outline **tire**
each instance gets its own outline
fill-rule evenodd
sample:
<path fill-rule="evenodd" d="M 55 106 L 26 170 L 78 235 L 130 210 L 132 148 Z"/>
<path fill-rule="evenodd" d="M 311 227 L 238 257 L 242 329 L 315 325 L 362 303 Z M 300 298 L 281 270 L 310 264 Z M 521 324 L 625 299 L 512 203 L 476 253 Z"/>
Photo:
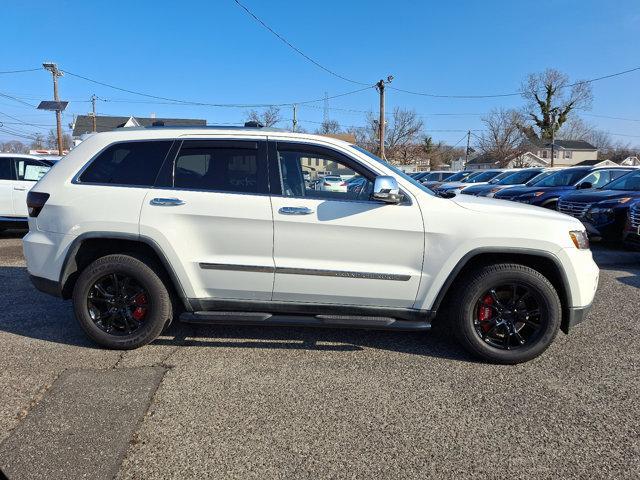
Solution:
<path fill-rule="evenodd" d="M 95 342 L 103 347 L 122 350 L 138 348 L 155 340 L 171 321 L 173 309 L 171 298 L 166 285 L 154 268 L 153 262 L 144 259 L 122 254 L 100 257 L 84 269 L 79 276 L 75 284 L 72 297 L 75 315 L 85 333 Z M 133 331 L 129 332 L 115 328 L 110 332 L 97 321 L 92 318 L 90 310 L 95 311 L 95 305 L 102 305 L 89 299 L 90 294 L 95 295 L 95 285 L 105 279 L 110 279 L 114 276 L 123 279 L 129 278 L 128 286 L 132 284 L 142 289 L 144 302 L 144 317 Z M 136 307 L 125 307 L 121 304 L 121 311 Z M 123 312 L 119 317 L 120 323 L 125 315 Z M 131 314 L 126 317 L 132 321 Z M 108 309 L 113 307 L 106 304 Z"/>
<path fill-rule="evenodd" d="M 508 364 L 515 364 L 529 361 L 544 352 L 554 339 L 560 326 L 562 313 L 561 302 L 555 289 L 548 279 L 539 272 L 529 267 L 517 264 L 495 264 L 477 269 L 466 274 L 456 286 L 456 290 L 462 293 L 458 301 L 452 303 L 450 322 L 454 334 L 461 345 L 473 355 L 493 363 Z M 512 289 L 515 284 L 513 298 L 521 297 L 520 303 L 516 300 L 512 303 L 500 301 L 497 306 L 510 305 L 498 315 L 498 307 L 490 307 L 487 311 L 487 303 L 487 294 L 493 289 L 493 293 L 503 294 Z M 538 313 L 535 317 L 535 323 L 528 320 L 535 310 L 523 303 L 525 297 L 530 306 L 536 304 Z M 494 319 L 484 320 L 480 312 L 484 308 Z M 524 332 L 532 332 L 530 337 L 521 345 L 518 339 L 523 340 Z M 513 323 L 499 324 L 503 318 L 503 314 Z M 509 328 L 516 329 L 519 324 L 521 329 L 517 333 Z M 492 332 L 496 332 L 494 340 L 488 334 Z M 498 341 L 507 344 L 495 346 Z"/>

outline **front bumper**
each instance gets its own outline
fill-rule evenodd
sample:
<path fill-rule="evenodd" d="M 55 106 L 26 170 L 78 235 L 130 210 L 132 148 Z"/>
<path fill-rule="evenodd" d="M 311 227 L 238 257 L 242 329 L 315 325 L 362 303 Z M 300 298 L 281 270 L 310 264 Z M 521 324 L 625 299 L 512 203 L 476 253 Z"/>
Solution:
<path fill-rule="evenodd" d="M 570 329 L 576 325 L 583 322 L 586 318 L 591 308 L 592 304 L 582 307 L 575 307 L 569 308 L 568 313 L 563 319 L 561 326 L 561 330 L 566 334 L 568 334 Z"/>

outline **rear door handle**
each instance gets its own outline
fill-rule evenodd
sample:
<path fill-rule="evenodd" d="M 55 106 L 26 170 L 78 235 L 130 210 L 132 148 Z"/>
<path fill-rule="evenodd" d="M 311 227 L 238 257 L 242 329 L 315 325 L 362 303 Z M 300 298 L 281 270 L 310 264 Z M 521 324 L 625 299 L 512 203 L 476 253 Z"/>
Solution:
<path fill-rule="evenodd" d="M 306 215 L 313 214 L 314 210 L 307 207 L 282 207 L 279 209 L 279 213 L 285 215 Z"/>
<path fill-rule="evenodd" d="M 26 189 L 26 187 L 22 187 L 14 186 L 14 190 L 19 191 L 25 191 Z"/>
<path fill-rule="evenodd" d="M 185 204 L 185 202 L 180 199 L 176 198 L 153 198 L 150 202 L 151 205 L 156 206 L 177 206 Z"/>

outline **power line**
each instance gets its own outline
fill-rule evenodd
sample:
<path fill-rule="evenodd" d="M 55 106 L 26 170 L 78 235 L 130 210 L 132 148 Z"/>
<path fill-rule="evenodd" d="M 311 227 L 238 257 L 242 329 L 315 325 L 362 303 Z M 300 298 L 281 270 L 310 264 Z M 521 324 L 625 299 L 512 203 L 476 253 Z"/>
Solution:
<path fill-rule="evenodd" d="M 325 98 L 330 99 L 337 98 L 361 92 L 373 88 L 373 84 L 365 87 L 355 90 L 327 97 L 323 97 L 312 100 L 277 103 L 249 104 L 233 104 L 213 103 L 184 100 L 159 96 L 131 90 L 120 87 L 96 80 L 64 70 L 62 70 L 65 74 L 82 79 L 89 82 L 131 94 L 164 101 L 180 104 L 200 106 L 222 107 L 245 108 L 251 108 L 278 107 L 291 106 L 295 104 L 304 104 L 322 102 Z"/>
<path fill-rule="evenodd" d="M 361 85 L 369 85 L 369 84 L 351 79 L 339 74 L 317 62 L 291 43 L 281 35 L 275 31 L 268 25 L 244 5 L 237 0 L 233 1 L 260 24 L 284 43 L 303 57 L 316 66 L 333 76 L 351 83 Z"/>
<path fill-rule="evenodd" d="M 34 68 L 32 69 L 10 70 L 8 71 L 0 71 L 0 74 L 7 74 L 24 73 L 28 72 L 39 71 L 43 69 L 41 68 Z"/>
<path fill-rule="evenodd" d="M 7 98 L 27 106 L 35 108 L 37 107 L 34 105 L 19 99 L 19 98 L 11 96 L 6 94 L 0 93 L 0 97 L 2 97 Z"/>
<path fill-rule="evenodd" d="M 388 87 L 394 90 L 409 94 L 437 98 L 446 98 L 469 99 L 496 98 L 504 97 L 521 96 L 522 92 L 520 91 L 511 93 L 484 95 L 444 95 L 425 92 L 419 92 L 401 89 L 394 87 Z M 587 84 L 602 80 L 620 76 L 640 70 L 640 66 L 630 69 L 602 76 L 587 80 L 578 81 L 564 86 L 564 88 L 567 88 L 583 84 Z"/>

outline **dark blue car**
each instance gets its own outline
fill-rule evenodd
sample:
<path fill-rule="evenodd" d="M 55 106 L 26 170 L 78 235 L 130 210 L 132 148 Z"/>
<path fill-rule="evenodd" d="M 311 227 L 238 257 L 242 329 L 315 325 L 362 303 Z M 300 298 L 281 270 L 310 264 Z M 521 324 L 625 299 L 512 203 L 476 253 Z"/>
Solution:
<path fill-rule="evenodd" d="M 640 199 L 630 202 L 630 204 L 627 213 L 627 219 L 623 234 L 623 241 L 625 245 L 633 248 L 640 249 Z"/>
<path fill-rule="evenodd" d="M 506 186 L 519 185 L 524 185 L 544 171 L 544 168 L 527 168 L 525 169 L 512 171 L 504 177 L 500 178 L 496 177 L 486 184 L 470 186 L 461 191 L 462 194 L 479 196 L 486 196 L 492 193 L 495 193 L 501 190 Z"/>
<path fill-rule="evenodd" d="M 495 194 L 495 198 L 511 200 L 552 209 L 556 209 L 558 200 L 561 195 L 580 189 L 600 188 L 611 181 L 633 170 L 633 168 L 613 167 L 594 167 L 582 166 L 580 167 L 571 167 L 560 170 L 552 174 L 530 187 L 517 187 L 509 188 Z"/>
<path fill-rule="evenodd" d="M 576 217 L 582 221 L 591 237 L 599 238 L 610 241 L 617 241 L 621 240 L 629 206 L 635 200 L 640 198 L 640 170 L 635 170 L 600 188 L 568 193 L 561 196 L 558 203 L 558 211 Z"/>

